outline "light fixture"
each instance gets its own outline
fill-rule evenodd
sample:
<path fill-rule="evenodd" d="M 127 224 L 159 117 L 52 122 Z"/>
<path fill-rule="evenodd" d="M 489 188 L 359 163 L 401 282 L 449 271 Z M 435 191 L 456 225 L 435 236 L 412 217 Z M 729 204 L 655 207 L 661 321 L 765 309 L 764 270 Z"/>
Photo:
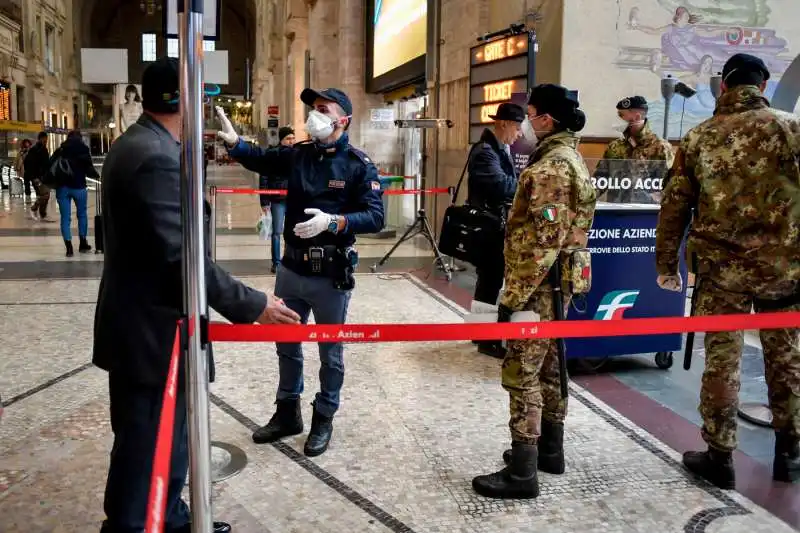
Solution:
<path fill-rule="evenodd" d="M 108 126 L 110 129 L 114 129 L 116 126 L 115 122 L 113 120 L 109 122 Z"/>

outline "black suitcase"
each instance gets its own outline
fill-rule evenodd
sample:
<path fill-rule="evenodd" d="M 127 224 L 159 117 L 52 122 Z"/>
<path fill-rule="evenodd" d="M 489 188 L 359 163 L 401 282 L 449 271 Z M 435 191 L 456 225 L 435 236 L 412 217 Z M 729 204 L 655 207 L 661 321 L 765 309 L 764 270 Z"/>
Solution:
<path fill-rule="evenodd" d="M 101 202 L 100 183 L 97 183 L 95 191 L 95 195 L 96 213 L 94 219 L 94 233 L 95 237 L 94 239 L 95 253 L 104 253 L 103 236 L 103 228 L 102 221 Z"/>

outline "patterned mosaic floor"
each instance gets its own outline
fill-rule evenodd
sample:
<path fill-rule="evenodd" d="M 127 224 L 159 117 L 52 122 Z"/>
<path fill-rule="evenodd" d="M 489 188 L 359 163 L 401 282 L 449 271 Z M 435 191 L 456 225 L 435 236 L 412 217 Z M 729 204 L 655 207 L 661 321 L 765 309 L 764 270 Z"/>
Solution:
<path fill-rule="evenodd" d="M 499 385 L 499 361 L 478 356 L 468 343 L 348 345 L 342 408 L 336 418 L 334 440 L 328 453 L 311 461 L 302 455 L 303 435 L 275 445 L 256 446 L 250 439 L 251 430 L 270 416 L 278 369 L 273 345 L 221 344 L 216 347 L 218 382 L 213 385 L 212 437 L 235 445 L 246 451 L 249 462 L 244 472 L 214 486 L 215 517 L 232 521 L 237 532 L 523 532 L 785 532 L 793 529 L 737 493 L 719 491 L 689 476 L 680 465 L 680 456 L 579 387 L 573 386 L 566 437 L 567 473 L 563 476 L 541 475 L 542 496 L 536 501 L 508 502 L 482 499 L 471 492 L 470 478 L 501 467 L 500 454 L 507 444 L 507 398 Z M 0 427 L 0 532 L 66 532 L 95 530 L 102 517 L 102 494 L 110 442 L 105 374 L 87 365 L 97 280 L 0 282 L 0 355 L 0 388 L 8 405 Z M 350 322 L 458 322 L 462 310 L 406 276 L 361 275 L 351 305 Z M 307 426 L 311 416 L 309 403 L 317 387 L 316 347 L 309 344 L 304 411 Z M 268 276 L 246 280 L 267 291 L 275 281 Z"/>

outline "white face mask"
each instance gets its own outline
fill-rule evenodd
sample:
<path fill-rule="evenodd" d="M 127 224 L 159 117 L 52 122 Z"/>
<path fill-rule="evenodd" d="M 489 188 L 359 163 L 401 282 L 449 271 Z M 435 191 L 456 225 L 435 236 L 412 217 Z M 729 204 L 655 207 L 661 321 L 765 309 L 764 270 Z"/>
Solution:
<path fill-rule="evenodd" d="M 623 133 L 630 127 L 638 127 L 644 125 L 645 121 L 643 120 L 636 121 L 630 122 L 626 121 L 623 119 L 618 119 L 621 121 L 613 127 L 617 132 Z"/>
<path fill-rule="evenodd" d="M 530 142 L 537 142 L 538 139 L 535 131 L 528 117 L 526 117 L 522 123 L 521 128 L 522 134 L 525 139 Z"/>
<path fill-rule="evenodd" d="M 335 132 L 334 121 L 330 118 L 316 110 L 310 110 L 308 118 L 305 127 L 308 134 L 313 138 L 317 140 L 324 140 L 331 136 Z"/>

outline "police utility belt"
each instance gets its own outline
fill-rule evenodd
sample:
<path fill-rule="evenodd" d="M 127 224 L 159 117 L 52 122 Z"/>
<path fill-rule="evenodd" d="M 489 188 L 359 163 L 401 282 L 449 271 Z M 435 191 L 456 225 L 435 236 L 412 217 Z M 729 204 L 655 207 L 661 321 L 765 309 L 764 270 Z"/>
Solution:
<path fill-rule="evenodd" d="M 300 268 L 302 274 L 330 278 L 336 289 L 349 290 L 354 287 L 354 279 L 353 275 L 358 262 L 358 253 L 354 247 L 342 248 L 330 245 L 298 249 L 287 246 L 283 255 Z"/>

